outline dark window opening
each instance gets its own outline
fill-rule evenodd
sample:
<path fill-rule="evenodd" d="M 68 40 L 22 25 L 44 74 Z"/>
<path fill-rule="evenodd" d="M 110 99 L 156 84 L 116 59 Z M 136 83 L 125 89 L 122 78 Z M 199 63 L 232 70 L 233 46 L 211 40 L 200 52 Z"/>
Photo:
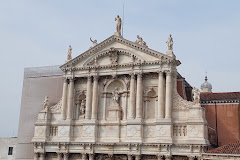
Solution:
<path fill-rule="evenodd" d="M 13 147 L 9 147 L 8 154 L 8 155 L 12 155 L 13 149 Z"/>

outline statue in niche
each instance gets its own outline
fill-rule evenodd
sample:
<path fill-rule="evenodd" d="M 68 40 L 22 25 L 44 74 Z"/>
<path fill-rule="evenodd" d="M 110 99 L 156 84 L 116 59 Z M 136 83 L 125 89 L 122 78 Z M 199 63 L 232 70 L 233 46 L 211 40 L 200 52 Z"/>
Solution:
<path fill-rule="evenodd" d="M 91 48 L 97 45 L 97 43 L 98 45 L 97 40 L 92 40 L 90 36 L 90 40 L 93 44 L 92 47 L 89 48 Z"/>
<path fill-rule="evenodd" d="M 85 109 L 86 105 L 84 100 L 83 99 L 80 105 L 80 115 L 84 115 L 85 113 Z"/>
<path fill-rule="evenodd" d="M 120 36 L 121 34 L 121 22 L 122 24 L 121 19 L 118 14 L 116 18 L 115 16 L 115 20 L 117 23 L 116 27 L 116 31 Z"/>
<path fill-rule="evenodd" d="M 72 58 L 71 53 L 72 55 L 72 49 L 71 45 L 69 45 L 67 57 L 67 61 L 71 60 Z"/>
<path fill-rule="evenodd" d="M 113 104 L 115 105 L 119 105 L 119 101 L 120 95 L 118 94 L 120 94 L 117 87 L 114 88 L 116 89 L 112 92 L 113 98 L 112 96 L 113 100 Z"/>
<path fill-rule="evenodd" d="M 193 96 L 194 102 L 193 100 L 194 105 L 200 105 L 200 93 L 199 89 L 198 89 L 194 87 L 193 86 L 192 93 L 193 91 Z"/>
<path fill-rule="evenodd" d="M 146 42 L 142 40 L 144 39 L 138 35 L 137 36 L 137 40 L 134 42 L 140 45 L 145 46 L 147 47 Z"/>
<path fill-rule="evenodd" d="M 43 107 L 45 111 L 48 111 L 49 109 L 49 101 L 48 96 L 46 96 L 44 102 L 43 103 Z"/>
<path fill-rule="evenodd" d="M 171 33 L 170 35 L 166 43 L 167 43 L 168 49 L 169 50 L 173 50 L 173 41 Z"/>

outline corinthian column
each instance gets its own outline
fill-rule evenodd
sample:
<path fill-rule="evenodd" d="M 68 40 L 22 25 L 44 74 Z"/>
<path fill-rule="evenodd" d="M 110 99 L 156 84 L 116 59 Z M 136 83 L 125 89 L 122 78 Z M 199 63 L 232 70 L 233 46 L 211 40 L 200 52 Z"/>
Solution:
<path fill-rule="evenodd" d="M 143 89 L 142 80 L 142 73 L 139 73 L 137 76 L 137 90 L 136 105 L 136 117 L 137 119 L 141 119 L 142 117 L 142 87 Z"/>
<path fill-rule="evenodd" d="M 87 93 L 86 98 L 86 108 L 85 115 L 85 119 L 90 119 L 91 113 L 92 96 L 92 77 L 90 76 L 88 76 L 87 83 L 87 91 L 86 95 Z"/>
<path fill-rule="evenodd" d="M 165 114 L 165 118 L 169 118 L 168 119 L 172 117 L 172 107 L 173 99 L 172 94 L 173 96 L 173 90 L 172 92 L 173 88 L 172 75 L 172 71 L 168 71 L 166 74 L 166 107 Z"/>
<path fill-rule="evenodd" d="M 74 79 L 72 78 L 69 79 L 70 82 L 68 96 L 68 108 L 67 119 L 72 120 L 73 116 L 72 118 L 73 112 L 72 114 L 73 106 L 73 102 L 74 98 L 73 100 L 74 92 Z"/>
<path fill-rule="evenodd" d="M 62 102 L 62 108 L 61 113 L 63 121 L 64 120 L 66 119 L 66 115 L 67 101 L 67 93 L 68 85 L 67 80 L 65 77 L 63 87 Z"/>
<path fill-rule="evenodd" d="M 98 101 L 98 76 L 94 76 L 93 88 L 93 92 L 92 105 L 92 119 L 96 120 L 97 119 L 97 115 Z"/>
<path fill-rule="evenodd" d="M 165 84 L 164 75 L 162 71 L 160 71 L 159 74 L 158 89 L 158 107 L 157 118 L 160 119 L 164 118 L 165 110 L 164 98 L 165 96 L 164 97 L 165 90 L 164 92 L 165 88 Z"/>
<path fill-rule="evenodd" d="M 135 99 L 135 75 L 133 74 L 131 74 L 130 89 L 130 104 L 128 118 L 130 119 L 134 119 L 135 117 L 135 106 L 136 108 L 135 104 L 136 100 Z"/>

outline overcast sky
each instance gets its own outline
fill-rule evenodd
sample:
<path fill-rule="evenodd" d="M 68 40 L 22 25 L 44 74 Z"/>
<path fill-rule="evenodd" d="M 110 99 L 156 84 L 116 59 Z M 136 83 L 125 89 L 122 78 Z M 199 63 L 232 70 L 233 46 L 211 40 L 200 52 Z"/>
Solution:
<path fill-rule="evenodd" d="M 60 65 L 65 62 L 68 47 L 71 43 L 73 50 L 73 57 L 77 56 L 86 50 L 91 46 L 90 37 L 96 39 L 100 42 L 111 36 L 115 31 L 115 25 L 114 17 L 119 14 L 123 18 L 123 4 L 124 0 L 73 0 L 69 1 L 65 0 L 43 0 L 39 1 L 27 0 L 0 0 L 0 52 L 1 56 L 0 71 L 1 76 L 0 83 L 0 137 L 12 136 L 17 134 L 24 70 L 24 68 L 29 67 Z M 240 91 L 240 54 L 239 50 L 240 44 L 240 1 L 204 0 L 195 1 L 191 0 L 125 0 L 124 31 L 124 38 L 132 41 L 136 41 L 136 35 L 140 35 L 146 41 L 149 48 L 165 53 L 167 49 L 166 40 L 171 32 L 174 42 L 174 52 L 177 57 L 182 63 L 178 68 L 179 73 L 192 85 L 199 88 L 204 81 L 205 72 L 207 71 L 208 78 L 213 87 L 213 92 L 225 92 Z"/>

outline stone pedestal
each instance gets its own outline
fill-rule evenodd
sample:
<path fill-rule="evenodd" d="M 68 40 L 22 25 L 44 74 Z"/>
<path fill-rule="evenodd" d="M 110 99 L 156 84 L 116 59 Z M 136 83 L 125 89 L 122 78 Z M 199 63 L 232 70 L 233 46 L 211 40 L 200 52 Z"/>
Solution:
<path fill-rule="evenodd" d="M 108 111 L 108 115 L 107 120 L 114 120 L 112 121 L 117 120 L 121 120 L 122 113 L 121 115 L 122 112 L 121 107 L 120 108 L 119 104 L 113 104 L 109 107 Z"/>
<path fill-rule="evenodd" d="M 121 33 L 119 32 L 114 32 L 114 35 L 117 36 L 122 37 Z"/>
<path fill-rule="evenodd" d="M 166 55 L 170 56 L 171 57 L 176 58 L 176 57 L 173 52 L 172 50 L 168 50 L 166 53 Z"/>
<path fill-rule="evenodd" d="M 47 110 L 41 110 L 43 111 L 39 111 L 41 112 L 39 113 L 37 122 L 35 124 L 34 138 L 31 140 L 34 142 L 44 142 L 48 140 L 47 138 L 48 138 L 49 133 L 50 129 L 48 123 L 51 119 L 51 113 Z"/>

